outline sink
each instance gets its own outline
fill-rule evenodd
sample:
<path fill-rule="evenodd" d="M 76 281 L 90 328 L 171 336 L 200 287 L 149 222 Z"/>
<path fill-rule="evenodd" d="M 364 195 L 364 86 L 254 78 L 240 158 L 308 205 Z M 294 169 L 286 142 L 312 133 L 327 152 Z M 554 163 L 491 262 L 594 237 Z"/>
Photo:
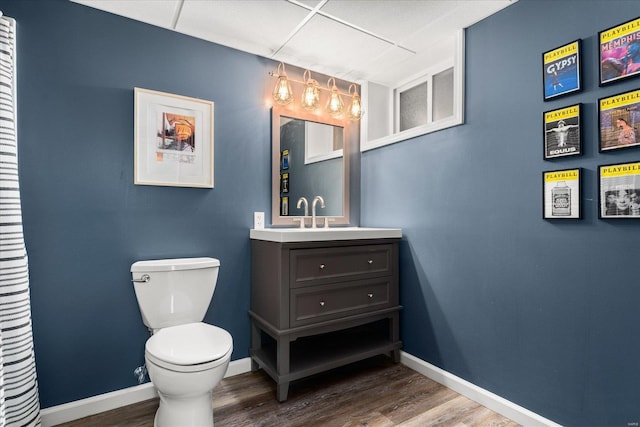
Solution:
<path fill-rule="evenodd" d="M 298 242 L 319 241 L 342 240 L 374 239 L 387 238 L 402 238 L 402 230 L 397 228 L 378 228 L 356 227 L 336 227 L 334 228 L 276 228 L 254 229 L 250 229 L 250 238 L 256 240 L 260 240 L 276 242 Z"/>

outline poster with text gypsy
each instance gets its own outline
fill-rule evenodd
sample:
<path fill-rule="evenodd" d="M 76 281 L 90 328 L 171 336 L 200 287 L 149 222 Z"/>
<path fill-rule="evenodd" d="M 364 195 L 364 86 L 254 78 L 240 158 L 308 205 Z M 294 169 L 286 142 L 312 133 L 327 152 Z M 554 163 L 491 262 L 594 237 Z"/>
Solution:
<path fill-rule="evenodd" d="M 581 40 L 577 40 L 568 44 L 564 45 L 543 53 L 542 57 L 543 65 L 543 92 L 545 101 L 561 96 L 580 91 L 582 89 L 581 78 Z"/>

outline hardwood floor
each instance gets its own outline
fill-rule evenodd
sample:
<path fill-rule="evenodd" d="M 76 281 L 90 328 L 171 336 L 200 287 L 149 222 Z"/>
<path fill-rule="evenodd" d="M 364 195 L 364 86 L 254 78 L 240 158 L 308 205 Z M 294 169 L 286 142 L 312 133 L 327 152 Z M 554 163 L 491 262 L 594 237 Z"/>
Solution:
<path fill-rule="evenodd" d="M 237 426 L 270 427 L 274 426 L 373 427 L 401 426 L 405 427 L 446 426 L 510 427 L 519 425 L 400 364 L 394 364 L 386 357 L 379 357 L 341 368 L 304 380 L 292 383 L 287 401 L 279 404 L 275 397 L 275 384 L 264 372 L 247 373 L 223 379 L 214 391 L 214 419 L 216 427 Z M 65 427 L 96 426 L 151 427 L 159 399 L 151 400 L 59 425 Z"/>

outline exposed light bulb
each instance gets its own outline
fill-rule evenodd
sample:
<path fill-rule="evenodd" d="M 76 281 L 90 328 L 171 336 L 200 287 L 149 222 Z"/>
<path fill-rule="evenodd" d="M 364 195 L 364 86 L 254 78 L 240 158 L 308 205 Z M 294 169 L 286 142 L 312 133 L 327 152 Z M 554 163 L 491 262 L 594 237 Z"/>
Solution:
<path fill-rule="evenodd" d="M 331 87 L 330 88 L 331 93 L 326 106 L 327 111 L 332 115 L 335 116 L 342 114 L 344 108 L 344 104 L 341 97 L 335 84 L 335 80 L 333 77 L 328 80 L 327 87 Z M 331 85 L 332 80 L 333 84 Z"/>
<path fill-rule="evenodd" d="M 276 103 L 282 105 L 286 105 L 292 102 L 293 98 L 293 92 L 289 81 L 287 77 L 284 64 L 280 63 L 278 67 L 278 78 L 275 86 L 273 92 L 273 97 Z M 283 67 L 281 72 L 280 67 Z"/>
<path fill-rule="evenodd" d="M 320 100 L 318 82 L 312 79 L 311 78 L 311 74 L 309 70 L 305 70 L 303 77 L 305 81 L 305 85 L 302 96 L 301 101 L 302 107 L 307 110 L 314 110 L 318 107 Z"/>
<path fill-rule="evenodd" d="M 352 96 L 352 101 L 351 105 L 349 109 L 349 118 L 352 120 L 359 120 L 362 114 L 361 105 L 361 101 L 360 97 L 357 92 L 355 84 L 351 84 L 349 88 L 349 93 L 351 96 L 351 88 L 354 87 L 354 92 Z"/>

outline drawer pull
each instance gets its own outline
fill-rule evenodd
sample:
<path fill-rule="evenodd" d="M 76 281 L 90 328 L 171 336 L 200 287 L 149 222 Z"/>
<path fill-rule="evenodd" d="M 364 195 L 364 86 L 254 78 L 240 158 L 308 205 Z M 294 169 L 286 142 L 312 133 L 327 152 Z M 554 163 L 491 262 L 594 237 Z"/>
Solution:
<path fill-rule="evenodd" d="M 368 264 L 371 264 L 369 265 L 373 264 L 373 260 L 371 259 L 370 259 L 368 260 Z"/>
<path fill-rule="evenodd" d="M 323 307 L 325 306 L 325 301 L 320 301 L 320 306 Z"/>
<path fill-rule="evenodd" d="M 324 264 L 320 264 L 319 268 L 322 270 L 327 266 Z"/>
<path fill-rule="evenodd" d="M 369 299 L 373 298 L 374 294 L 373 293 L 369 293 L 367 294 L 368 298 L 371 298 Z"/>

